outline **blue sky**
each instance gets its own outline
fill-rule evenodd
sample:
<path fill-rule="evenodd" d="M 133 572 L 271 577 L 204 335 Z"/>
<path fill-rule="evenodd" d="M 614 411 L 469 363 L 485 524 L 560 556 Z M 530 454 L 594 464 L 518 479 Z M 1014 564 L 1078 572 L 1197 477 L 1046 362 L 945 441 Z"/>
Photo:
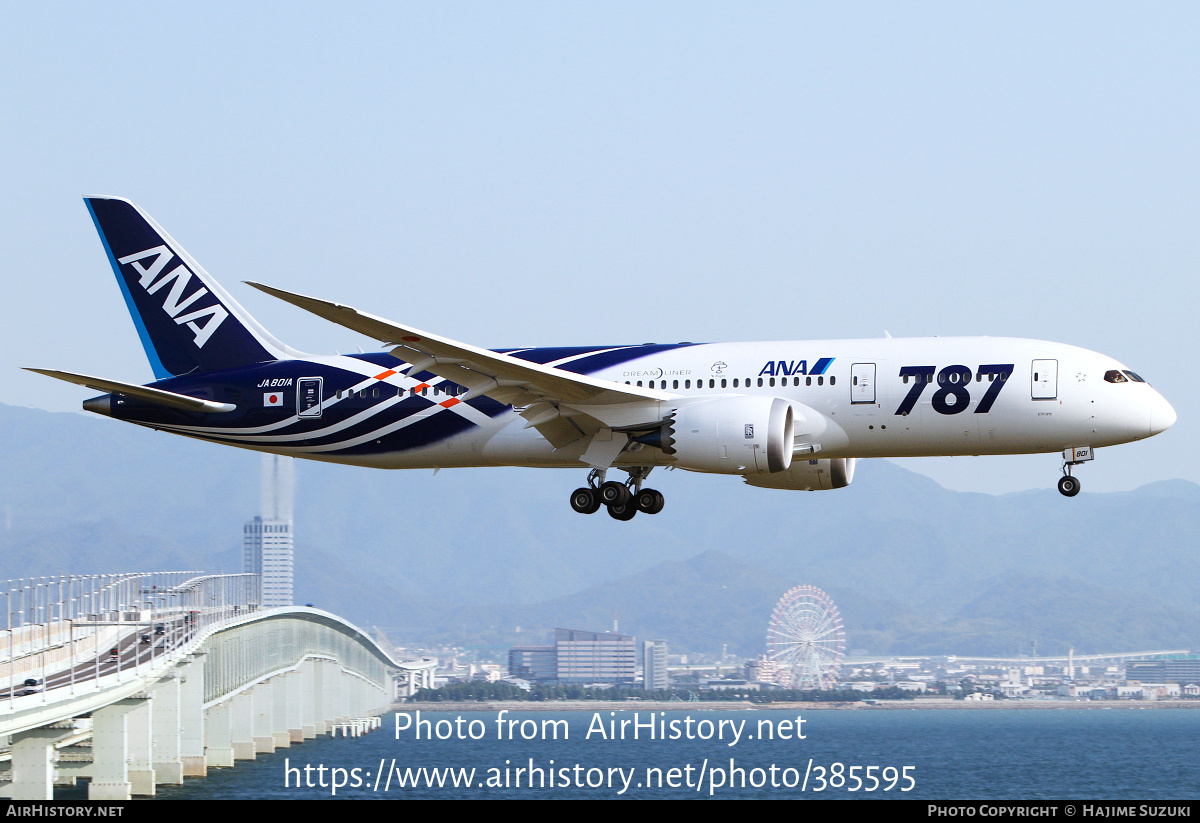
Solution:
<path fill-rule="evenodd" d="M 1191 3 L 602 4 L 6 3 L 0 33 L 0 219 L 3 373 L 0 401 L 58 411 L 79 409 L 81 391 L 19 370 L 18 366 L 56 367 L 138 381 L 152 378 L 83 204 L 82 194 L 127 195 L 148 210 L 267 327 L 299 349 L 347 351 L 367 342 L 240 285 L 247 278 L 329 298 L 485 346 L 587 344 L 929 335 L 1008 335 L 1058 340 L 1111 354 L 1151 380 L 1179 411 L 1177 427 L 1151 441 L 1103 450 L 1082 473 L 1085 491 L 1118 490 L 1169 477 L 1200 481 L 1193 419 L 1200 393 L 1191 377 L 1200 262 L 1200 8 Z M 953 488 L 998 492 L 1053 485 L 1059 460 L 1045 456 L 902 461 Z"/>

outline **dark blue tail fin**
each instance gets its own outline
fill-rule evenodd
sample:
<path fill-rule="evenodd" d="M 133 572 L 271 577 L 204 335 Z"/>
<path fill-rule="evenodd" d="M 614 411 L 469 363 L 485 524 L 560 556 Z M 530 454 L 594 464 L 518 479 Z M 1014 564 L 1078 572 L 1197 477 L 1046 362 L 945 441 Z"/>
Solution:
<path fill-rule="evenodd" d="M 126 199 L 110 197 L 86 197 L 86 203 L 99 232 L 157 380 L 194 372 L 207 372 L 279 359 L 294 353 L 267 332 L 147 214 Z"/>

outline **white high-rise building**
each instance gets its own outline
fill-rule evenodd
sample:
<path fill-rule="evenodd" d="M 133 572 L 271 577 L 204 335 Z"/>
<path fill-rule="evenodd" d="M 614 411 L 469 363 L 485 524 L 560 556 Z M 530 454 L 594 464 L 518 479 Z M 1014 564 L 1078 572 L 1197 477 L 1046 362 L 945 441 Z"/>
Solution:
<path fill-rule="evenodd" d="M 262 608 L 293 605 L 293 519 L 294 473 L 293 458 L 266 454 L 262 457 L 261 496 L 261 513 L 244 525 L 244 572 L 260 575 Z"/>
<path fill-rule="evenodd" d="M 670 684 L 667 665 L 668 661 L 668 652 L 666 640 L 648 640 L 643 642 L 643 662 L 644 688 L 648 690 L 664 690 L 670 688 Z"/>

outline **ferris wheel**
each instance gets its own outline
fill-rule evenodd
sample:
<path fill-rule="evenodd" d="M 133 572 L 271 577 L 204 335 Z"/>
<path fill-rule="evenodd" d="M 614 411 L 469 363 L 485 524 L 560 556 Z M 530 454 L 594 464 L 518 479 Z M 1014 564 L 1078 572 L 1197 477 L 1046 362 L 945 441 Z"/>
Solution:
<path fill-rule="evenodd" d="M 779 685 L 790 688 L 805 689 L 825 688 L 833 684 L 838 665 L 844 654 L 844 630 L 838 610 L 827 594 L 814 586 L 803 585 L 795 587 L 784 594 L 772 613 L 767 635 L 768 659 L 774 664 Z"/>

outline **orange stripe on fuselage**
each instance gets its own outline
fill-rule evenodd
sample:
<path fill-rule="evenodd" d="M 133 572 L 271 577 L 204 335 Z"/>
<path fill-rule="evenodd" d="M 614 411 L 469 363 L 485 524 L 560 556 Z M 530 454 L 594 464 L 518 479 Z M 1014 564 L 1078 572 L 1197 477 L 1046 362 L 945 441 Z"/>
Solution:
<path fill-rule="evenodd" d="M 377 380 L 384 380 L 389 377 L 398 373 L 394 370 L 389 369 L 373 377 L 372 379 Z"/>
<path fill-rule="evenodd" d="M 458 398 L 453 397 L 439 404 L 441 406 L 447 409 L 461 402 Z"/>

